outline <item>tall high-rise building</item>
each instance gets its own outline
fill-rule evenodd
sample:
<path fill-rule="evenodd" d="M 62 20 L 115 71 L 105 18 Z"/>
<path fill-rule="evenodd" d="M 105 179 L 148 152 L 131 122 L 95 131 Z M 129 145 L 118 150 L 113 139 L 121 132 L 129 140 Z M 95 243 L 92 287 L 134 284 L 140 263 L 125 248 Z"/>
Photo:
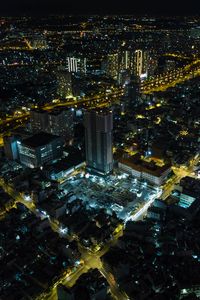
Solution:
<path fill-rule="evenodd" d="M 7 158 L 11 160 L 17 160 L 19 156 L 17 142 L 18 139 L 14 136 L 6 136 L 3 138 L 4 144 L 4 151 Z"/>
<path fill-rule="evenodd" d="M 67 59 L 66 68 L 68 72 L 77 73 L 83 73 L 85 74 L 87 69 L 86 66 L 86 58 L 84 57 L 72 56 L 71 56 L 67 57 Z"/>
<path fill-rule="evenodd" d="M 57 79 L 58 85 L 57 90 L 57 94 L 62 98 L 72 97 L 72 82 L 71 73 L 64 71 L 60 70 L 62 71 L 58 71 L 56 75 L 57 75 Z"/>
<path fill-rule="evenodd" d="M 124 70 L 126 69 L 122 70 L 119 72 L 119 74 L 118 83 L 123 86 L 127 85 L 130 80 L 130 74 L 129 70 Z"/>
<path fill-rule="evenodd" d="M 46 129 L 48 125 L 48 112 L 41 109 L 34 109 L 30 111 L 30 118 L 31 128 L 33 132 L 46 131 Z"/>
<path fill-rule="evenodd" d="M 69 139 L 71 139 L 73 136 L 74 129 L 73 126 L 73 112 L 70 110 L 72 109 L 59 109 L 55 110 L 51 111 L 53 112 L 48 113 L 48 124 L 47 131 L 52 134 L 65 137 Z"/>
<path fill-rule="evenodd" d="M 148 62 L 149 58 L 148 51 L 140 49 L 132 50 L 122 50 L 120 54 L 120 70 L 128 70 L 136 75 L 140 77 L 147 77 L 148 69 Z"/>
<path fill-rule="evenodd" d="M 118 53 L 110 53 L 112 54 L 108 54 L 107 58 L 102 62 L 102 67 L 107 76 L 109 76 L 114 79 L 116 80 L 118 79 L 119 71 L 119 57 Z"/>
<path fill-rule="evenodd" d="M 108 109 L 101 109 L 99 110 L 90 110 L 85 112 L 84 116 L 85 134 L 86 156 L 86 163 L 88 170 L 104 175 L 108 174 L 112 171 L 113 167 L 113 159 L 112 142 L 113 138 L 112 134 L 113 128 L 113 113 Z"/>
<path fill-rule="evenodd" d="M 87 74 L 93 74 L 98 75 L 102 74 L 102 65 L 103 55 L 101 54 L 95 53 L 95 55 L 92 53 L 88 53 L 87 56 Z"/>
<path fill-rule="evenodd" d="M 129 105 L 130 109 L 131 108 L 138 105 L 140 101 L 140 80 L 139 76 L 131 75 L 129 84 L 126 87 L 126 94 L 128 99 Z"/>
<path fill-rule="evenodd" d="M 126 50 L 122 49 L 120 53 L 120 70 L 127 70 L 131 71 L 133 69 L 134 59 L 134 51 L 130 50 Z"/>
<path fill-rule="evenodd" d="M 139 49 L 137 50 L 135 50 L 134 61 L 134 74 L 140 77 L 142 76 L 146 76 L 147 77 L 148 60 L 148 55 L 147 51 Z"/>
<path fill-rule="evenodd" d="M 73 126 L 73 112 L 69 109 L 65 109 L 59 108 L 49 112 L 41 109 L 39 110 L 32 110 L 31 113 L 31 119 L 30 117 L 32 131 L 35 133 L 42 132 L 40 131 L 44 132 L 64 137 L 69 139 L 70 140 L 73 136 L 74 129 Z"/>

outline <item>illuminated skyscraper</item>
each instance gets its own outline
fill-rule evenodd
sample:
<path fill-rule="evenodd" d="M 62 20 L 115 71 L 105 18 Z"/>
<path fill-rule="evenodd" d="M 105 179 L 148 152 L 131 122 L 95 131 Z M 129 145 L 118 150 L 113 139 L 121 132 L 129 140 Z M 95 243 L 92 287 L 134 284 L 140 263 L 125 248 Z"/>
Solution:
<path fill-rule="evenodd" d="M 143 78 L 147 77 L 148 63 L 149 58 L 148 51 L 140 49 L 136 49 L 138 50 L 122 50 L 120 56 L 120 70 L 128 70 L 138 76 Z"/>
<path fill-rule="evenodd" d="M 116 80 L 118 79 L 119 71 L 119 58 L 118 53 L 111 53 L 110 55 L 109 53 L 106 59 L 103 63 L 103 68 L 106 75 L 111 77 L 112 78 Z"/>
<path fill-rule="evenodd" d="M 57 72 L 57 76 L 58 86 L 57 91 L 58 95 L 62 98 L 72 97 L 72 82 L 71 73 L 64 71 L 60 70 L 62 71 Z"/>
<path fill-rule="evenodd" d="M 131 71 L 133 67 L 134 59 L 134 51 L 130 50 L 125 50 L 123 49 L 120 53 L 120 70 L 127 70 Z"/>
<path fill-rule="evenodd" d="M 66 68 L 68 72 L 77 73 L 84 73 L 85 75 L 86 71 L 86 58 L 84 57 L 79 57 L 69 56 L 68 58 L 67 56 Z"/>
<path fill-rule="evenodd" d="M 112 138 L 113 124 L 113 114 L 111 110 L 105 109 L 95 110 L 86 111 L 84 117 L 85 133 L 86 155 L 86 162 L 88 170 L 104 175 L 108 174 L 112 171 L 113 167 L 113 159 L 112 142 L 113 136 Z"/>
<path fill-rule="evenodd" d="M 139 49 L 135 51 L 134 60 L 134 72 L 137 76 L 141 77 L 142 76 L 147 76 L 147 70 L 148 60 L 148 56 L 147 51 L 141 50 Z"/>

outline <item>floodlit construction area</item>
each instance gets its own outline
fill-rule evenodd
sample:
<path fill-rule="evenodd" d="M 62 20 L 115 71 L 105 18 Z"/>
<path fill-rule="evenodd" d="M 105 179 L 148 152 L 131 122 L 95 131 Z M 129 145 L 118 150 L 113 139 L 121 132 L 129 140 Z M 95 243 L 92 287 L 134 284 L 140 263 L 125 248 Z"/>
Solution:
<path fill-rule="evenodd" d="M 161 197 L 162 191 L 160 188 L 154 186 L 150 186 L 147 182 L 136 179 L 125 173 L 119 172 L 117 169 L 117 174 L 108 176 L 104 178 L 98 176 L 83 172 L 70 177 L 63 188 L 65 193 L 70 194 L 71 200 L 79 198 L 85 206 L 86 210 L 97 209 L 106 209 L 107 214 L 111 215 L 115 212 L 118 218 L 124 222 L 130 219 L 134 219 L 135 213 L 139 218 L 142 213 L 146 212 L 148 208 L 153 202 L 157 198 Z"/>

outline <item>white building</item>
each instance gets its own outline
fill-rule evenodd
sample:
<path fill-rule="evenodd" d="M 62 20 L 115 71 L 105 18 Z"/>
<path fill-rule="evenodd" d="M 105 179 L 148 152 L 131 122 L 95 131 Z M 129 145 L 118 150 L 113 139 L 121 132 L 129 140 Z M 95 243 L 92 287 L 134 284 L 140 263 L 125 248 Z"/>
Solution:
<path fill-rule="evenodd" d="M 159 186 L 163 184 L 171 171 L 171 167 L 169 165 L 165 165 L 161 167 L 158 166 L 154 164 L 143 162 L 142 160 L 136 161 L 131 158 L 127 158 L 129 159 L 123 159 L 119 161 L 118 166 L 120 169 L 132 175 L 132 176 L 137 178 L 146 180 L 151 183 Z"/>
<path fill-rule="evenodd" d="M 86 71 L 86 58 L 76 57 L 67 57 L 67 61 L 66 68 L 68 72 L 73 73 L 84 73 L 85 75 Z"/>

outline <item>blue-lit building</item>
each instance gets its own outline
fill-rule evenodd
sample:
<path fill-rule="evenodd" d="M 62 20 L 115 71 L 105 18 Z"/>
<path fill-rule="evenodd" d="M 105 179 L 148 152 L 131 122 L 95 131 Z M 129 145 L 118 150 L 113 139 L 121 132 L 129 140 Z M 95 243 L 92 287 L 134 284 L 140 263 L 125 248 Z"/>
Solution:
<path fill-rule="evenodd" d="M 19 157 L 18 147 L 17 140 L 18 140 L 17 137 L 13 136 L 5 136 L 4 139 L 4 151 L 7 158 L 11 160 L 17 160 Z"/>
<path fill-rule="evenodd" d="M 33 168 L 39 167 L 45 164 L 61 157 L 63 153 L 63 139 L 57 136 L 42 132 L 42 133 L 35 134 L 35 135 L 22 141 L 18 141 L 18 145 L 20 162 L 24 165 L 28 167 Z"/>

